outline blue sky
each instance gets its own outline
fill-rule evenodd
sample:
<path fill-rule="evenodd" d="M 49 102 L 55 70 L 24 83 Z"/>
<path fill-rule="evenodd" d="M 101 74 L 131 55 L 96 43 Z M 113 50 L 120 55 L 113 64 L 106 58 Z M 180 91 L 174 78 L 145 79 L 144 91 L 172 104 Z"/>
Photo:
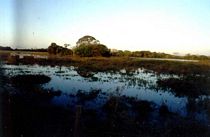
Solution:
<path fill-rule="evenodd" d="M 0 11 L 1 17 L 0 25 L 1 29 L 0 34 L 0 45 L 11 46 L 14 48 L 47 48 L 51 42 L 55 42 L 60 45 L 67 43 L 70 43 L 73 47 L 79 38 L 85 35 L 92 35 L 110 48 L 125 50 L 146 50 L 171 53 L 178 52 L 184 54 L 188 53 L 195 54 L 201 54 L 210 55 L 210 0 L 113 0 L 31 0 L 0 0 Z"/>

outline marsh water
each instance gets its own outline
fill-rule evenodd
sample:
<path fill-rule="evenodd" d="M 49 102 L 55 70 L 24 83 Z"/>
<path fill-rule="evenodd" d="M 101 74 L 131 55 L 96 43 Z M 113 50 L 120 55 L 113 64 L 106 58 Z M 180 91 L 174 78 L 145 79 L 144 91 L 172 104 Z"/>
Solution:
<path fill-rule="evenodd" d="M 148 123 L 154 123 L 159 124 L 164 121 L 160 117 L 160 113 L 165 113 L 173 115 L 173 119 L 186 119 L 200 123 L 208 127 L 210 124 L 209 106 L 210 96 L 201 94 L 197 96 L 177 95 L 170 87 L 166 88 L 161 88 L 157 81 L 169 79 L 171 78 L 176 79 L 181 79 L 182 75 L 159 74 L 142 68 L 130 71 L 123 69 L 119 71 L 96 72 L 86 71 L 81 71 L 79 68 L 71 66 L 67 67 L 61 66 L 55 66 L 23 65 L 5 65 L 2 66 L 5 75 L 9 78 L 20 75 L 47 75 L 51 80 L 47 83 L 38 85 L 46 92 L 48 91 L 58 91 L 60 94 L 51 97 L 47 102 L 41 104 L 41 106 L 53 106 L 67 110 L 75 109 L 79 104 L 84 110 L 93 110 L 100 119 L 104 119 L 108 114 L 103 111 L 105 107 L 111 98 L 118 98 L 122 100 L 126 98 L 127 100 L 132 99 L 136 102 L 141 101 L 149 103 L 152 111 L 148 113 L 147 119 Z M 138 115 L 133 111 L 126 109 L 129 116 L 133 116 Z M 124 101 L 127 108 L 132 108 L 131 103 Z M 25 132 L 27 129 L 21 129 L 20 136 Z M 16 87 L 11 84 L 7 84 L 9 85 L 15 89 Z M 37 120 L 41 117 L 32 117 Z M 18 89 L 23 91 L 23 88 Z M 144 109 L 144 107 L 139 109 Z"/>
<path fill-rule="evenodd" d="M 187 116 L 188 114 L 187 110 L 188 98 L 187 96 L 178 97 L 170 91 L 170 89 L 165 90 L 159 89 L 157 84 L 157 80 L 162 79 L 166 79 L 171 77 L 176 78 L 180 76 L 174 75 L 158 75 L 151 71 L 148 71 L 143 69 L 139 69 L 132 72 L 126 72 L 126 70 L 122 70 L 118 72 L 89 72 L 93 74 L 89 77 L 81 76 L 74 67 L 63 67 L 59 66 L 53 67 L 47 66 L 31 65 L 5 65 L 2 67 L 6 70 L 6 75 L 10 77 L 17 75 L 30 74 L 43 74 L 49 76 L 52 80 L 48 83 L 42 85 L 44 88 L 49 89 L 58 90 L 62 92 L 61 96 L 55 97 L 51 101 L 57 105 L 69 106 L 73 101 L 69 95 L 76 95 L 78 91 L 86 92 L 90 92 L 93 90 L 100 90 L 102 94 L 96 99 L 94 104 L 89 104 L 89 107 L 95 107 L 106 103 L 102 100 L 111 96 L 122 96 L 133 97 L 140 100 L 145 100 L 153 103 L 158 107 L 164 104 L 168 107 L 170 111 L 181 115 L 182 116 Z M 209 120 L 203 112 L 197 114 L 196 118 L 203 120 Z M 195 101 L 204 99 L 210 97 L 202 95 L 194 99 Z"/>

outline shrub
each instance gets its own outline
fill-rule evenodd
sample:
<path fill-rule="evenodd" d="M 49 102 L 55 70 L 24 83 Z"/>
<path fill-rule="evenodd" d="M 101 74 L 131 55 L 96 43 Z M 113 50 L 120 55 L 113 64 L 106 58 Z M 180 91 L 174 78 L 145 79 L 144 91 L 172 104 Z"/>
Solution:
<path fill-rule="evenodd" d="M 73 55 L 73 51 L 67 48 L 62 47 L 58 45 L 55 43 L 51 43 L 51 44 L 48 48 L 48 53 L 51 55 L 61 55 L 59 56 Z"/>
<path fill-rule="evenodd" d="M 93 45 L 81 45 L 77 47 L 76 47 L 74 51 L 76 55 L 83 57 L 87 57 L 100 56 L 108 57 L 110 56 L 110 52 L 108 48 L 104 45 L 100 44 L 95 44 Z"/>

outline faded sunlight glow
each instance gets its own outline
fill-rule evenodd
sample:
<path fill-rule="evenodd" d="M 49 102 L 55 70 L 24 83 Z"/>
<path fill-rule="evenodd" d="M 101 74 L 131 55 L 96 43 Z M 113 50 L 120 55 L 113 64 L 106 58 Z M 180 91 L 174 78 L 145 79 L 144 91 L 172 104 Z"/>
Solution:
<path fill-rule="evenodd" d="M 69 36 L 66 34 L 70 34 L 73 32 L 72 38 L 74 38 L 74 44 L 78 38 L 86 34 L 90 34 L 94 36 L 99 39 L 103 43 L 109 46 L 109 48 L 113 48 L 125 50 L 148 50 L 152 51 L 174 53 L 172 52 L 188 53 L 192 53 L 199 50 L 198 46 L 205 46 L 210 45 L 210 39 L 207 37 L 210 36 L 199 31 L 199 26 L 193 25 L 188 22 L 182 21 L 175 17 L 170 17 L 165 14 L 149 12 L 139 15 L 134 14 L 129 14 L 121 16 L 111 16 L 93 23 L 87 24 L 89 23 L 79 24 L 70 29 L 63 32 L 63 37 L 67 36 L 65 39 L 67 40 Z M 82 32 L 76 31 L 80 29 Z"/>
<path fill-rule="evenodd" d="M 171 53 L 178 52 L 182 54 L 201 54 L 210 55 L 210 2 L 206 0 L 195 1 L 193 0 L 166 0 L 168 1 L 162 0 L 158 1 L 154 0 L 134 0 L 130 1 L 124 0 L 113 1 L 109 0 L 99 0 L 95 1 L 89 0 L 68 0 L 70 1 L 62 0 L 46 0 L 42 1 L 38 0 L 20 0 L 22 1 L 10 0 L 6 1 L 0 0 L 4 4 L 0 5 L 0 9 L 3 10 L 3 20 L 0 24 L 4 30 L 0 32 L 0 45 L 10 46 L 14 48 L 47 48 L 51 42 L 55 42 L 60 45 L 68 42 L 73 47 L 78 39 L 85 35 L 89 35 L 93 36 L 109 48 L 124 50 L 148 50 L 156 52 L 162 52 Z"/>

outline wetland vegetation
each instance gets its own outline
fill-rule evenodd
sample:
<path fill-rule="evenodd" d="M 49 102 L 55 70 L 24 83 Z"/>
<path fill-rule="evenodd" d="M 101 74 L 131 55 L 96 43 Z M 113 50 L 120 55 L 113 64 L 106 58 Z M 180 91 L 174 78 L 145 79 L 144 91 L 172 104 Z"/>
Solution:
<path fill-rule="evenodd" d="M 111 57 L 107 58 L 101 57 L 82 58 L 78 57 L 60 57 L 38 58 L 22 58 L 18 57 L 13 61 L 8 58 L 4 59 L 1 69 L 1 75 L 4 76 L 2 97 L 7 108 L 3 107 L 6 114 L 2 115 L 4 120 L 3 125 L 8 128 L 3 128 L 5 135 L 10 136 L 56 136 L 85 136 L 89 137 L 96 136 L 139 136 L 184 137 L 188 136 L 197 137 L 208 137 L 210 133 L 209 127 L 210 123 L 209 87 L 210 67 L 208 61 L 191 62 L 155 60 L 145 60 L 140 58 L 118 57 Z"/>
<path fill-rule="evenodd" d="M 71 50 L 53 43 L 49 46 L 48 52 L 22 50 L 18 51 L 13 50 L 0 52 L 1 63 L 0 72 L 0 83 L 1 112 L 0 117 L 2 130 L 1 133 L 6 137 L 52 137 L 67 137 L 71 136 L 78 137 L 82 136 L 89 137 L 97 136 L 104 137 L 111 136 L 118 137 L 135 137 L 139 136 L 146 137 L 186 137 L 190 136 L 195 137 L 210 137 L 210 63 L 207 57 L 202 56 L 191 58 L 187 58 L 181 57 L 177 59 L 170 59 L 176 57 L 166 54 L 147 52 L 138 52 L 118 51 L 113 53 L 93 37 L 85 36 L 78 40 L 76 47 Z"/>

